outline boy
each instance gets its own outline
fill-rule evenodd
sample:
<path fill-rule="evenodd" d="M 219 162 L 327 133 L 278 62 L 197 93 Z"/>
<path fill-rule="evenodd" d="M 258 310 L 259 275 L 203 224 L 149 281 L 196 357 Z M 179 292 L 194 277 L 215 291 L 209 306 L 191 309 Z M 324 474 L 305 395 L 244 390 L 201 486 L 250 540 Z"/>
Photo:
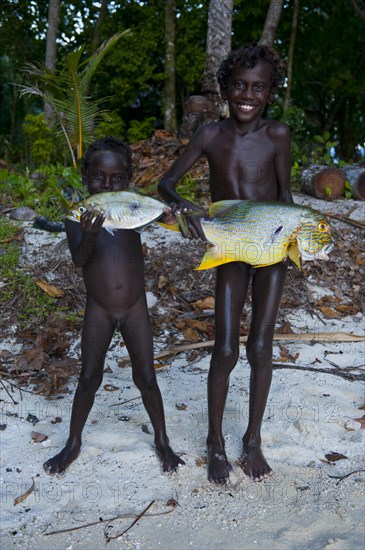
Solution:
<path fill-rule="evenodd" d="M 191 204 L 176 193 L 175 188 L 178 181 L 203 154 L 208 158 L 210 172 L 210 190 L 212 202 L 228 199 L 243 199 L 259 201 L 276 201 L 293 202 L 290 190 L 290 135 L 288 127 L 281 123 L 263 118 L 264 109 L 273 101 L 276 88 L 282 83 L 284 72 L 283 62 L 274 50 L 264 45 L 250 44 L 230 53 L 221 65 L 217 75 L 223 100 L 228 102 L 230 118 L 200 127 L 188 144 L 182 155 L 173 165 L 159 184 L 159 192 L 175 211 L 185 211 L 191 208 Z M 261 425 L 272 377 L 272 348 L 273 334 L 287 269 L 285 263 L 255 269 L 242 262 L 233 262 L 218 267 L 216 275 L 215 309 L 216 336 L 208 378 L 208 409 L 209 427 L 207 440 L 208 456 L 208 479 L 219 484 L 227 483 L 232 468 L 227 458 L 222 430 L 222 421 L 228 388 L 229 376 L 236 364 L 239 354 L 240 317 L 246 298 L 249 284 L 252 279 L 252 319 L 246 349 L 251 371 L 248 427 L 242 439 L 243 443 L 244 471 L 252 479 L 260 481 L 271 475 L 272 471 L 261 450 Z M 205 238 L 197 217 L 188 219 L 188 227 L 193 238 Z"/>
<path fill-rule="evenodd" d="M 82 267 L 87 296 L 81 344 L 82 367 L 72 409 L 69 437 L 63 450 L 43 465 L 48 474 L 62 473 L 79 455 L 81 444 L 81 434 L 94 401 L 95 395 L 102 381 L 105 357 L 115 329 L 120 329 L 131 359 L 133 380 L 141 393 L 142 399 L 153 426 L 155 446 L 164 471 L 176 470 L 179 464 L 185 464 L 171 449 L 166 432 L 163 405 L 153 365 L 153 340 L 145 293 L 143 256 L 139 233 L 132 230 L 117 230 L 113 236 L 101 227 L 105 218 L 101 214 L 96 216 L 88 210 L 81 217 L 80 223 L 65 219 L 65 227 L 72 258 L 76 266 Z M 128 189 L 131 173 L 131 153 L 128 145 L 109 136 L 91 144 L 85 156 L 82 171 L 82 179 L 90 194 Z"/>

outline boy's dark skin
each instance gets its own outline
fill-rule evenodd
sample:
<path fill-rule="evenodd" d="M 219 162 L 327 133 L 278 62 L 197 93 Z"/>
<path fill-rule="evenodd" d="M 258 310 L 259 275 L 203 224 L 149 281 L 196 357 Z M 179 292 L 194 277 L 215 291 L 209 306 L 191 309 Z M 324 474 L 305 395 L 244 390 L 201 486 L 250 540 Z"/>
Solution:
<path fill-rule="evenodd" d="M 163 405 L 153 364 L 153 340 L 144 287 L 144 266 L 140 235 L 132 230 L 116 230 L 113 236 L 103 229 L 104 215 L 95 216 L 89 210 L 82 215 L 80 224 L 66 219 L 65 224 L 69 246 L 75 266 L 82 267 L 87 296 L 81 344 L 82 368 L 73 403 L 69 437 L 63 450 L 43 465 L 48 474 L 62 473 L 79 454 L 81 445 L 81 434 L 94 401 L 95 395 L 102 381 L 105 356 L 116 328 L 120 330 L 131 359 L 133 380 L 140 391 L 144 405 L 149 415 L 154 431 L 156 449 L 164 471 L 176 470 L 179 464 L 185 464 L 171 449 L 166 432 Z M 81 174 L 90 194 L 122 190 L 128 187 L 129 160 L 115 145 L 113 150 L 95 150 L 91 155 L 90 164 Z"/>
<path fill-rule="evenodd" d="M 258 201 L 280 200 L 286 202 L 293 202 L 290 190 L 290 134 L 286 125 L 262 118 L 264 110 L 274 97 L 273 68 L 269 61 L 258 59 L 252 68 L 248 68 L 239 63 L 229 70 L 228 86 L 224 86 L 220 82 L 222 98 L 228 101 L 230 115 L 228 119 L 201 127 L 191 139 L 183 153 L 160 182 L 159 192 L 175 211 L 186 211 L 192 206 L 175 192 L 176 183 L 193 165 L 202 154 L 208 158 L 210 173 L 210 188 L 212 202 L 228 199 L 246 199 Z M 246 349 L 251 371 L 248 427 L 243 437 L 243 469 L 252 480 L 261 481 L 273 473 L 261 450 L 261 426 L 272 377 L 272 346 L 274 330 L 287 270 L 285 263 L 254 269 L 242 262 L 233 262 L 218 267 L 216 276 L 215 309 L 216 336 L 208 378 L 208 406 L 209 428 L 207 440 L 208 456 L 208 479 L 219 484 L 227 483 L 232 468 L 226 456 L 222 424 L 230 374 L 236 364 L 239 354 L 240 317 L 245 302 L 250 281 L 252 280 L 252 319 Z M 187 222 L 192 238 L 205 238 L 198 218 L 190 218 Z"/>

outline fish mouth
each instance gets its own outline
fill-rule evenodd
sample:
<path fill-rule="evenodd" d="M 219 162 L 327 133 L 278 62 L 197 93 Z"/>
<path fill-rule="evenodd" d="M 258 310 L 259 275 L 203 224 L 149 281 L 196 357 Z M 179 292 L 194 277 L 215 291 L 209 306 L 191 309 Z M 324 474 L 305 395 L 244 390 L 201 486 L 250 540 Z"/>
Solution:
<path fill-rule="evenodd" d="M 315 259 L 329 260 L 329 253 L 333 250 L 335 245 L 332 243 L 324 246 L 319 250 L 312 254 L 307 251 L 301 251 L 301 256 L 303 261 L 307 261 Z"/>
<path fill-rule="evenodd" d="M 80 217 L 78 213 L 78 212 L 73 211 L 69 211 L 66 215 L 65 218 L 71 220 L 71 221 L 75 221 L 79 222 L 80 221 Z"/>

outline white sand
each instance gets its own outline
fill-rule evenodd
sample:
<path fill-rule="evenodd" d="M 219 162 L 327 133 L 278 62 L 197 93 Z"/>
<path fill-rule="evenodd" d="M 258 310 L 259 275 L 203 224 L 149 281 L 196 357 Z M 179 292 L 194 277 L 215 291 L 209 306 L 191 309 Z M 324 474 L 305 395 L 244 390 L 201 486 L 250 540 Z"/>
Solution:
<path fill-rule="evenodd" d="M 132 382 L 130 368 L 119 369 L 120 347 L 112 346 L 105 365 L 113 371 L 106 374 L 83 434 L 83 447 L 79 457 L 61 478 L 52 478 L 43 471 L 42 464 L 62 448 L 67 438 L 70 412 L 76 381 L 69 383 L 70 393 L 62 399 L 51 401 L 37 395 L 16 391 L 12 393 L 16 406 L 2 388 L 2 423 L 8 426 L 1 433 L 2 549 L 102 549 L 107 545 L 104 533 L 105 523 L 66 533 L 46 536 L 45 532 L 70 528 L 123 514 L 138 514 L 153 501 L 149 514 L 172 510 L 166 504 L 169 499 L 174 498 L 179 504 L 169 515 L 142 517 L 124 537 L 109 542 L 108 548 L 175 549 L 328 549 L 355 550 L 364 548 L 364 472 L 358 472 L 341 481 L 329 477 L 364 469 L 364 431 L 355 419 L 363 417 L 364 387 L 362 382 L 347 380 L 329 373 L 284 369 L 275 370 L 263 427 L 263 443 L 265 455 L 275 474 L 264 482 L 256 483 L 248 479 L 236 463 L 241 451 L 241 438 L 247 423 L 249 370 L 243 346 L 238 364 L 232 375 L 224 422 L 227 454 L 234 467 L 227 486 L 215 486 L 207 481 L 206 465 L 197 465 L 196 460 L 205 455 L 205 440 L 207 429 L 206 384 L 211 348 L 195 362 L 188 362 L 184 353 L 170 360 L 168 368 L 158 370 L 158 379 L 164 400 L 168 432 L 173 449 L 181 454 L 186 463 L 176 474 L 163 474 L 153 448 L 153 435 L 142 430 L 142 426 L 152 429 L 140 399 L 120 404 L 139 395 Z M 284 342 L 292 354 L 299 353 L 296 365 L 331 369 L 330 360 L 342 367 L 364 366 L 364 343 Z M 290 322 L 295 332 L 331 332 L 339 330 L 364 335 L 364 319 L 362 315 L 321 322 L 308 316 L 303 308 L 292 313 Z M 133 522 L 132 517 L 112 522 L 111 535 L 120 533 Z M 331 465 L 322 461 L 329 452 L 342 453 L 348 457 Z M 14 505 L 14 499 L 23 494 L 32 484 L 33 477 L 36 489 L 21 503 Z M 32 430 L 49 435 L 44 443 L 32 443 Z M 15 341 L 5 340 L 0 347 L 16 351 Z M 30 412 L 41 421 L 34 426 L 25 420 Z M 152 229 L 145 238 L 153 240 L 155 234 L 160 236 L 160 229 Z M 118 391 L 105 391 L 106 383 L 118 387 Z M 62 423 L 51 424 L 56 416 L 62 417 Z M 182 403 L 186 405 L 185 411 L 175 407 Z M 161 350 L 161 343 L 156 342 L 156 350 Z"/>

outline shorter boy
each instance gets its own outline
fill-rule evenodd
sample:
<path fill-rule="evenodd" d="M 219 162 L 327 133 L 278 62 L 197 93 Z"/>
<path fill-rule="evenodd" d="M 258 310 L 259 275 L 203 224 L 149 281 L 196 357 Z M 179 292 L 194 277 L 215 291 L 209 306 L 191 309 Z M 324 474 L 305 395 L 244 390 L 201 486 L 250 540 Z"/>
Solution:
<path fill-rule="evenodd" d="M 66 219 L 65 226 L 69 246 L 75 266 L 82 267 L 86 293 L 86 304 L 81 343 L 82 367 L 73 403 L 69 436 L 64 449 L 43 465 L 48 474 L 62 473 L 79 454 L 81 445 L 81 435 L 103 377 L 104 360 L 115 329 L 119 329 L 123 337 L 131 360 L 133 381 L 141 392 L 142 400 L 153 426 L 155 446 L 164 471 L 172 471 L 185 462 L 170 448 L 166 430 L 162 398 L 157 382 L 153 362 L 153 339 L 145 293 L 144 266 L 140 235 L 134 230 L 118 230 L 112 235 L 101 228 L 105 218 L 102 214 L 96 216 L 88 210 L 81 217 L 80 224 Z M 128 188 L 131 177 L 131 152 L 128 145 L 112 137 L 107 137 L 92 143 L 86 153 L 82 170 L 82 179 L 90 194 L 123 190 Z"/>

